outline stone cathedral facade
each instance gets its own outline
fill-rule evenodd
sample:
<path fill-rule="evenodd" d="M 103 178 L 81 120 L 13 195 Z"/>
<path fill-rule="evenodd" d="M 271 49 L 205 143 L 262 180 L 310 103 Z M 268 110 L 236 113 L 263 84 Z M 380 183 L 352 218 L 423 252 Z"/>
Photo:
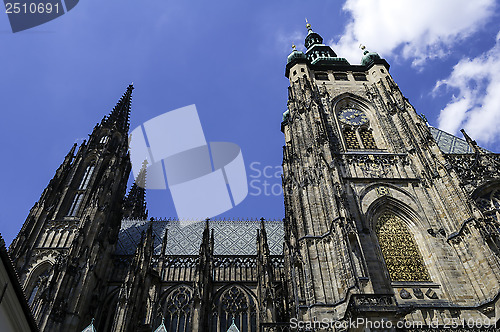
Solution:
<path fill-rule="evenodd" d="M 95 126 L 87 142 L 72 148 L 35 205 L 9 249 L 40 331 L 83 331 L 217 331 L 368 330 L 383 321 L 394 329 L 406 321 L 408 330 L 494 323 L 500 316 L 500 156 L 480 148 L 464 131 L 465 141 L 428 125 L 404 96 L 389 73 L 389 64 L 377 54 L 366 51 L 360 65 L 352 65 L 323 43 L 322 37 L 307 26 L 306 53 L 295 50 L 288 56 L 285 74 L 289 81 L 287 109 L 280 127 L 284 135 L 283 159 L 284 219 L 277 221 L 200 221 L 183 228 L 176 220 L 148 218 L 142 181 L 148 181 L 145 167 L 127 194 L 126 187 L 131 167 L 127 148 L 132 89 L 130 85 L 111 113 Z"/>

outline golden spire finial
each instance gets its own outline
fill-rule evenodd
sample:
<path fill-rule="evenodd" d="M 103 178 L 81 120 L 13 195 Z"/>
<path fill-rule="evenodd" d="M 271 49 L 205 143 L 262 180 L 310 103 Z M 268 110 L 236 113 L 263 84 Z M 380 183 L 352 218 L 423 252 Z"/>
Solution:
<path fill-rule="evenodd" d="M 360 43 L 359 47 L 361 50 L 365 50 L 366 49 L 365 45 L 361 44 Z"/>
<path fill-rule="evenodd" d="M 306 28 L 309 30 L 311 30 L 311 25 L 308 21 L 306 17 L 305 19 L 306 23 Z"/>
<path fill-rule="evenodd" d="M 295 52 L 296 48 L 296 45 L 294 44 L 292 44 L 292 48 Z"/>

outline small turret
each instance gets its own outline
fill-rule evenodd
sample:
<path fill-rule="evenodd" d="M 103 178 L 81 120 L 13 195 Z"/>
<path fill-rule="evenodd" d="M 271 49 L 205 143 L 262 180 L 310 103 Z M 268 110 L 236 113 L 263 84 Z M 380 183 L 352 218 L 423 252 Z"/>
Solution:
<path fill-rule="evenodd" d="M 377 60 L 380 60 L 381 58 L 379 54 L 374 52 L 369 52 L 364 45 L 360 46 L 361 49 L 364 50 L 363 55 L 361 62 L 361 65 L 366 66 L 373 62 Z"/>
<path fill-rule="evenodd" d="M 317 33 L 313 31 L 310 23 L 309 23 L 306 18 L 306 27 L 308 30 L 308 34 L 305 39 L 304 45 L 308 50 L 311 46 L 316 45 L 322 45 L 323 43 L 323 38 Z"/>

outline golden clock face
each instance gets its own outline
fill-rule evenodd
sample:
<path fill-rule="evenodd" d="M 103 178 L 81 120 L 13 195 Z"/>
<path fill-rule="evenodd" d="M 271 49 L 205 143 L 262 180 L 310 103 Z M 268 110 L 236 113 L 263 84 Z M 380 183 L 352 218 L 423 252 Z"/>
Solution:
<path fill-rule="evenodd" d="M 339 120 L 344 123 L 347 124 L 355 126 L 359 126 L 364 124 L 368 122 L 368 119 L 365 113 L 357 109 L 353 108 L 344 108 L 339 114 Z"/>

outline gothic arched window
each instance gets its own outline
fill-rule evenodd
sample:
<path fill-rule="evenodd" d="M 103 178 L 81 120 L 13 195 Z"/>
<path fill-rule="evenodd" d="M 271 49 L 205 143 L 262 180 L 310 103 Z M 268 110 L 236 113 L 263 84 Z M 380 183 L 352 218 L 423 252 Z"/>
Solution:
<path fill-rule="evenodd" d="M 213 308 L 212 323 L 212 331 L 226 332 L 231 325 L 233 321 L 240 331 L 246 331 L 253 332 L 257 331 L 256 324 L 256 306 L 252 297 L 239 287 L 233 286 L 223 292 L 214 304 Z"/>
<path fill-rule="evenodd" d="M 186 332 L 191 331 L 190 326 L 190 317 L 192 297 L 192 292 L 187 286 L 180 286 L 169 294 L 164 303 L 163 309 L 164 321 L 167 331 Z"/>
<path fill-rule="evenodd" d="M 344 104 L 338 113 L 338 119 L 343 129 L 343 134 L 347 150 L 348 149 L 362 149 L 371 150 L 378 149 L 370 128 L 370 122 L 367 114 L 355 106 L 344 102 Z"/>
<path fill-rule="evenodd" d="M 495 220 L 500 221 L 500 188 L 497 188 L 480 197 L 476 201 L 478 206 L 485 215 L 494 219 Z"/>
<path fill-rule="evenodd" d="M 106 144 L 109 140 L 109 136 L 105 135 L 103 136 L 102 136 L 99 143 L 102 144 Z"/>
<path fill-rule="evenodd" d="M 386 212 L 379 217 L 376 228 L 376 233 L 385 263 L 392 281 L 431 281 L 430 277 L 424 263 L 423 259 L 414 239 L 408 228 L 400 218 L 394 214 Z"/>
<path fill-rule="evenodd" d="M 41 296 L 47 286 L 50 275 L 50 264 L 48 265 L 44 265 L 44 267 L 38 268 L 32 277 L 34 281 L 31 285 L 31 291 L 29 292 L 28 303 L 34 316 L 36 317 L 38 313 L 38 308 L 39 310 L 41 300 Z"/>

